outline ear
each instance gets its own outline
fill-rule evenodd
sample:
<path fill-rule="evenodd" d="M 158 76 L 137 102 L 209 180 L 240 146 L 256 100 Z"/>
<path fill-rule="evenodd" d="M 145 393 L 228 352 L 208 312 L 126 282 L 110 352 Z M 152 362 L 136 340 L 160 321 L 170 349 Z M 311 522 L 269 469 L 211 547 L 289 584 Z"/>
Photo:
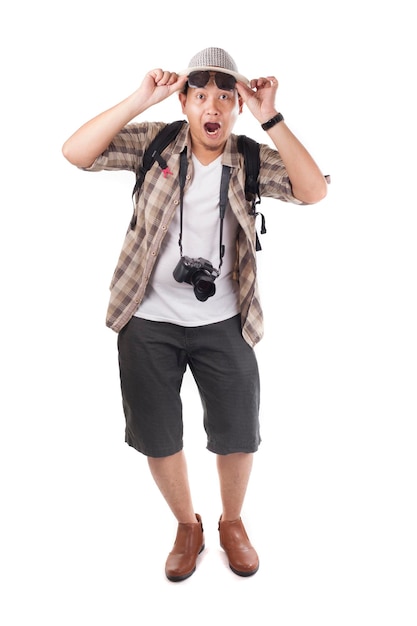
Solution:
<path fill-rule="evenodd" d="M 239 94 L 238 99 L 239 110 L 238 113 L 241 114 L 243 110 L 243 105 L 244 103 L 242 98 Z"/>
<path fill-rule="evenodd" d="M 185 113 L 185 104 L 186 106 L 187 95 L 181 92 L 178 95 L 181 105 L 182 109 L 182 113 Z"/>

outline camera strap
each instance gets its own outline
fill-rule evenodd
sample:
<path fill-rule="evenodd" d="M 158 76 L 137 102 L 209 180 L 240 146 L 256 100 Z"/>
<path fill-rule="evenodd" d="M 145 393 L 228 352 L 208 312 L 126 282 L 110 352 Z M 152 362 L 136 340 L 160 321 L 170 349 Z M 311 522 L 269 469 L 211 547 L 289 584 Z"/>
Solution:
<path fill-rule="evenodd" d="M 225 247 L 223 243 L 223 224 L 228 201 L 228 192 L 231 173 L 231 169 L 229 166 L 223 165 L 221 178 L 219 200 L 219 217 L 220 221 L 219 248 L 219 261 L 218 276 L 220 273 L 220 269 L 222 265 L 225 251 Z M 182 239 L 183 227 L 183 205 L 184 191 L 188 166 L 187 150 L 185 147 L 180 156 L 179 184 L 180 186 L 180 230 L 178 243 L 180 248 L 180 253 L 183 257 Z"/>

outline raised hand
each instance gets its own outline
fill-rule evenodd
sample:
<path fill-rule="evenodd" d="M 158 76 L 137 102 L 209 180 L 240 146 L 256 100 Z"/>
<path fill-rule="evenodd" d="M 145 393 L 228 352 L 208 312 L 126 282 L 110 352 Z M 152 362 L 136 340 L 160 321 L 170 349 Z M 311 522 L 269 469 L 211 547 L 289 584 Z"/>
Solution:
<path fill-rule="evenodd" d="M 244 103 L 260 123 L 264 122 L 276 115 L 277 111 L 275 107 L 275 99 L 278 86 L 278 80 L 273 76 L 268 76 L 250 80 L 250 87 L 241 82 L 237 82 L 237 90 Z"/>

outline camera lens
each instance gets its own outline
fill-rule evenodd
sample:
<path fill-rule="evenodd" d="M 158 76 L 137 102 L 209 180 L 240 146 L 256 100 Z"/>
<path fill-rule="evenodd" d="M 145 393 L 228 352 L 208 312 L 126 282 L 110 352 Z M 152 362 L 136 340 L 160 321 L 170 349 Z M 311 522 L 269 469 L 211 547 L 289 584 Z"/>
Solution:
<path fill-rule="evenodd" d="M 200 301 L 204 302 L 210 297 L 214 295 L 216 289 L 215 285 L 211 276 L 200 276 L 197 280 L 193 280 L 194 287 L 194 291 L 196 298 Z"/>

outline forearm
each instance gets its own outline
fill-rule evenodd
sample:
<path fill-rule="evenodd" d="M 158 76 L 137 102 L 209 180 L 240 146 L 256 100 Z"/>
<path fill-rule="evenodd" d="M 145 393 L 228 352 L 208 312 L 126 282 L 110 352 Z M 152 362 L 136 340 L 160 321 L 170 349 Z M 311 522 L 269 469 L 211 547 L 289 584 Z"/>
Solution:
<path fill-rule="evenodd" d="M 290 130 L 283 120 L 267 131 L 266 131 L 279 152 L 288 173 L 289 178 L 291 182 L 293 194 L 299 200 L 308 204 L 318 202 L 326 196 L 327 192 L 327 184 L 323 175 L 314 160 L 306 149 Z"/>
<path fill-rule="evenodd" d="M 133 94 L 113 107 L 103 112 L 81 126 L 63 145 L 62 150 L 64 157 L 71 163 L 79 167 L 89 167 L 100 154 L 108 147 L 112 140 L 119 131 L 136 116 L 142 112 L 140 105 L 135 100 L 135 94 Z"/>
<path fill-rule="evenodd" d="M 94 161 L 108 146 L 117 133 L 127 124 L 150 107 L 182 89 L 187 79 L 186 75 L 181 77 L 174 73 L 158 68 L 148 72 L 139 88 L 132 94 L 118 104 L 100 114 L 79 128 L 63 145 L 62 152 L 66 159 L 78 167 L 89 167 Z"/>
<path fill-rule="evenodd" d="M 293 195 L 299 200 L 308 204 L 318 202 L 327 195 L 327 184 L 325 178 L 310 154 L 282 120 L 269 127 L 266 131 L 277 149 L 287 170 L 292 187 Z M 250 80 L 250 87 L 241 82 L 237 84 L 239 95 L 260 124 L 264 124 L 275 117 L 277 113 L 275 102 L 275 96 L 278 86 L 278 81 L 273 75 Z"/>

